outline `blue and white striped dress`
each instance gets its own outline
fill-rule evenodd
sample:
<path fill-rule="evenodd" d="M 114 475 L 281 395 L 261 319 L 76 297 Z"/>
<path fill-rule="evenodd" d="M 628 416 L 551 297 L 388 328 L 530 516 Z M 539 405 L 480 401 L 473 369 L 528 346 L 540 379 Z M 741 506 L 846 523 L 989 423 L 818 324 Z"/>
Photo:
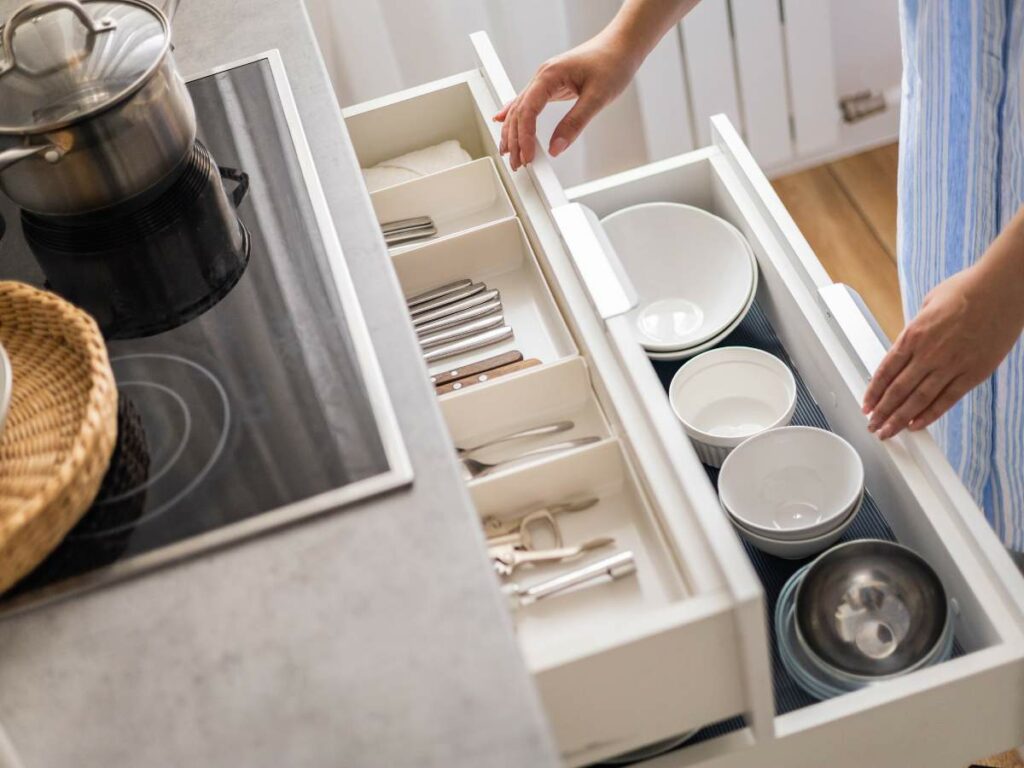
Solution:
<path fill-rule="evenodd" d="M 899 179 L 898 260 L 906 317 L 912 318 L 933 286 L 974 263 L 1024 202 L 1024 134 L 1022 80 L 1024 52 L 1024 4 L 1014 0 L 903 0 L 901 10 L 904 62 Z M 1024 343 L 1019 342 L 994 375 L 964 399 L 931 430 L 1000 537 L 1011 548 L 1024 551 Z"/>

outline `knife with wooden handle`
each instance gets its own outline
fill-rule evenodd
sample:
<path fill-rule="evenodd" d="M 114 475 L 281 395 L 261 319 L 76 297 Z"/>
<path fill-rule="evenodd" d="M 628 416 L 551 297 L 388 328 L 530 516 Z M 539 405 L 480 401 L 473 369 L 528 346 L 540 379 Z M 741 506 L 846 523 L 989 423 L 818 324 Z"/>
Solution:
<path fill-rule="evenodd" d="M 502 306 L 499 298 L 479 305 L 415 326 L 415 330 L 420 337 L 448 328 L 459 325 L 474 319 L 501 312 Z"/>
<path fill-rule="evenodd" d="M 427 350 L 447 343 L 456 341 L 505 324 L 503 313 L 499 313 L 469 321 L 437 332 L 420 337 L 421 348 Z"/>
<path fill-rule="evenodd" d="M 413 316 L 413 324 L 417 329 L 421 326 L 432 321 L 484 304 L 492 302 L 497 299 L 500 301 L 500 295 L 497 289 L 477 292 L 465 298 L 418 313 L 414 309 Z"/>
<path fill-rule="evenodd" d="M 424 359 L 428 364 L 433 363 L 452 357 L 499 343 L 513 337 L 513 329 L 508 326 L 502 326 L 447 344 L 434 348 L 424 353 Z"/>
<path fill-rule="evenodd" d="M 459 379 L 436 387 L 436 391 L 439 396 L 451 392 L 457 391 L 523 370 L 541 365 L 541 360 L 532 358 L 496 368 L 486 372 Z"/>
<path fill-rule="evenodd" d="M 460 379 L 484 373 L 523 360 L 523 355 L 518 349 L 507 352 L 486 358 L 446 371 L 431 376 L 431 383 L 437 386 L 442 386 Z"/>
<path fill-rule="evenodd" d="M 473 284 L 473 281 L 469 279 L 460 279 L 416 295 L 406 299 L 408 307 L 413 307 L 433 300 L 462 289 L 467 288 Z"/>

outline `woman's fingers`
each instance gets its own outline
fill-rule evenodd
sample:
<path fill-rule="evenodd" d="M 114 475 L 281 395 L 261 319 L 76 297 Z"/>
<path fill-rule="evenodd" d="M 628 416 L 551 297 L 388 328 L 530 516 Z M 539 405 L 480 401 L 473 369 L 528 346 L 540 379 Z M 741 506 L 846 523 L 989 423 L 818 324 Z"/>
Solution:
<path fill-rule="evenodd" d="M 510 108 L 516 99 L 513 99 L 506 103 L 501 110 L 495 114 L 492 118 L 493 122 L 504 122 Z"/>
<path fill-rule="evenodd" d="M 533 161 L 535 154 L 536 122 L 539 115 L 552 98 L 555 82 L 552 77 L 541 72 L 536 75 L 516 100 L 512 113 L 518 153 L 510 153 L 510 159 L 514 170 Z"/>
<path fill-rule="evenodd" d="M 510 113 L 506 123 L 508 126 L 508 150 L 511 167 L 513 171 L 517 170 L 519 166 L 519 162 L 518 121 L 518 109 L 513 109 Z"/>
<path fill-rule="evenodd" d="M 905 340 L 905 330 L 887 354 L 872 377 L 864 396 L 862 409 L 865 414 L 874 412 L 880 401 L 893 381 L 902 371 L 910 361 L 913 354 Z"/>
<path fill-rule="evenodd" d="M 586 126 L 600 110 L 604 104 L 603 100 L 596 97 L 592 94 L 584 91 L 572 107 L 557 125 L 552 135 L 549 151 L 552 156 L 557 156 L 575 141 Z"/>
<path fill-rule="evenodd" d="M 949 377 L 940 371 L 933 370 L 918 384 L 898 407 L 891 413 L 878 430 L 878 437 L 883 440 L 894 436 L 907 427 L 910 422 L 932 404 L 948 383 Z M 894 382 L 894 387 L 900 382 Z"/>
<path fill-rule="evenodd" d="M 958 377 L 953 379 L 929 406 L 911 420 L 908 428 L 912 431 L 919 431 L 928 427 L 955 405 L 958 400 L 966 394 L 970 387 L 965 384 L 963 377 Z"/>
<path fill-rule="evenodd" d="M 869 431 L 874 432 L 881 428 L 888 419 L 904 402 L 931 371 L 931 367 L 926 367 L 920 358 L 911 357 L 895 376 L 888 381 L 870 412 L 870 419 L 868 425 Z"/>

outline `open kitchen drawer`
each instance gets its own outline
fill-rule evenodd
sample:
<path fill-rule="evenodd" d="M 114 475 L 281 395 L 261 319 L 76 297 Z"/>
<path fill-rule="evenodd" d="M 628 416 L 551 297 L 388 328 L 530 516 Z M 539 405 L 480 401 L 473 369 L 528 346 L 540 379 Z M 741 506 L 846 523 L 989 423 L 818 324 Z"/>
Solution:
<path fill-rule="evenodd" d="M 504 391 L 516 402 L 530 402 L 542 388 L 524 385 L 530 377 L 547 376 L 565 382 L 586 373 L 600 417 L 577 398 L 565 397 L 601 425 L 601 442 L 538 466 L 506 471 L 472 485 L 472 495 L 482 515 L 516 507 L 517 493 L 526 505 L 586 482 L 590 472 L 609 482 L 610 515 L 631 522 L 652 564 L 649 575 L 638 574 L 639 601 L 625 606 L 620 623 L 604 614 L 626 597 L 618 586 L 564 598 L 517 617 L 521 643 L 567 764 L 584 764 L 731 717 L 732 726 L 655 760 L 650 765 L 862 768 L 867 765 L 960 766 L 974 757 L 1024 742 L 1024 582 L 930 437 L 918 434 L 881 443 L 867 433 L 858 402 L 884 347 L 855 302 L 828 278 L 727 119 L 713 119 L 714 145 L 565 192 L 542 152 L 528 170 L 513 174 L 497 152 L 500 127 L 489 118 L 514 92 L 485 34 L 473 35 L 481 68 L 350 108 L 343 114 L 362 166 L 453 137 L 476 159 L 492 157 L 571 340 L 541 366 L 440 399 L 454 434 L 486 418 Z M 655 371 L 634 339 L 625 315 L 636 299 L 594 217 L 575 200 L 601 216 L 624 206 L 655 200 L 687 202 L 729 219 L 750 239 L 762 274 L 757 300 L 830 426 L 856 446 L 864 461 L 870 491 L 897 539 L 921 553 L 935 567 L 959 607 L 957 638 L 961 653 L 953 660 L 859 692 L 777 714 L 764 586 L 718 505 L 713 487 L 671 410 Z"/>

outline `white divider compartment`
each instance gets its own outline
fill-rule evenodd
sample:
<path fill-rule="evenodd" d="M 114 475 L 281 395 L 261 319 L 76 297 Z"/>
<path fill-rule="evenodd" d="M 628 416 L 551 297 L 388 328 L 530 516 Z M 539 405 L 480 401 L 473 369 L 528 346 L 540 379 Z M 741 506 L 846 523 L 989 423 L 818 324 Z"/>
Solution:
<path fill-rule="evenodd" d="M 576 348 L 538 266 L 520 223 L 515 218 L 505 220 L 395 255 L 392 260 L 404 294 L 411 296 L 462 278 L 486 283 L 488 289 L 499 289 L 506 324 L 513 329 L 514 337 L 503 342 L 441 361 L 429 367 L 432 373 L 448 370 L 475 360 L 513 350 L 520 350 L 526 359 L 537 358 L 544 364 L 575 355 Z"/>
<path fill-rule="evenodd" d="M 486 157 L 481 159 L 374 192 L 370 197 L 379 222 L 384 223 L 425 215 L 433 219 L 437 232 L 433 239 L 395 246 L 389 250 L 393 254 L 412 249 L 448 236 L 515 216 L 515 212 L 491 158 Z"/>
<path fill-rule="evenodd" d="M 610 436 L 609 428 L 594 397 L 585 361 L 578 356 L 548 365 L 529 369 L 513 375 L 444 396 L 441 400 L 441 408 L 456 447 L 466 449 L 524 430 L 571 420 L 575 426 L 566 431 L 483 449 L 474 457 L 486 461 L 499 461 L 520 452 L 579 438 L 594 436 L 604 438 Z"/>
<path fill-rule="evenodd" d="M 621 550 L 633 551 L 637 566 L 636 575 L 559 596 L 516 611 L 515 618 L 520 643 L 527 665 L 535 677 L 565 759 L 571 766 L 593 762 L 740 712 L 744 696 L 740 676 L 720 674 L 736 660 L 735 628 L 725 596 L 693 596 L 656 512 L 641 491 L 617 441 L 611 440 L 519 470 L 483 479 L 470 488 L 480 517 L 518 515 L 541 506 L 596 496 L 600 502 L 592 508 L 558 517 L 567 545 L 600 536 L 614 536 L 615 545 L 591 553 L 578 562 L 519 570 L 511 580 L 527 585 Z"/>

